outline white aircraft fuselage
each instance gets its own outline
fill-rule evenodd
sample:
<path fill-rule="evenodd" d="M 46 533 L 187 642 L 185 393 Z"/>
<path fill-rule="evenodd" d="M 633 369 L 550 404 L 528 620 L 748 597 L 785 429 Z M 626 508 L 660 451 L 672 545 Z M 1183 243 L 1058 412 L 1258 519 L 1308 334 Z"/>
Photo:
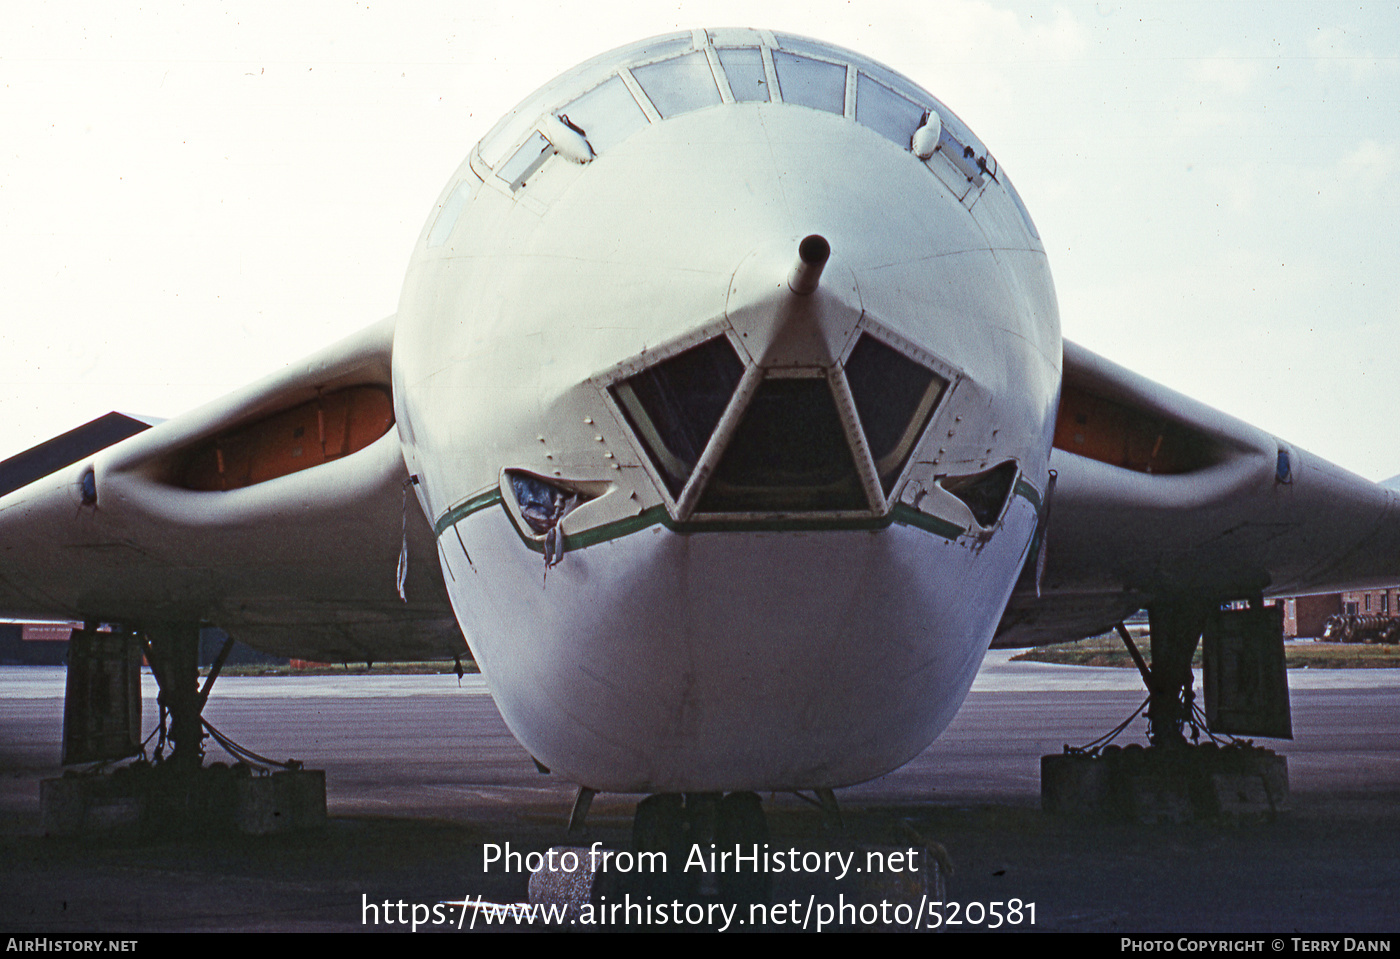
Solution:
<path fill-rule="evenodd" d="M 1061 378 L 1061 329 L 1044 248 L 1003 170 L 950 110 L 909 81 L 849 51 L 764 31 L 718 30 L 656 38 L 600 56 L 553 81 L 496 125 L 449 182 L 415 249 L 398 309 L 393 361 L 394 408 L 407 466 L 434 530 L 452 606 L 509 727 L 539 762 L 594 789 L 641 792 L 832 788 L 870 779 L 906 763 L 940 734 L 964 699 L 1031 548 L 1044 495 Z"/>

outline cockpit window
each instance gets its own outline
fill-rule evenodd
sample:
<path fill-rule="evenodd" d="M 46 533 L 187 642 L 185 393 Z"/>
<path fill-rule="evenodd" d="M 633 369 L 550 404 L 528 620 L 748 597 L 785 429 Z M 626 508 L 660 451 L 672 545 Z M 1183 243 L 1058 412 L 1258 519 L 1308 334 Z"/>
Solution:
<path fill-rule="evenodd" d="M 557 113 L 584 136 L 595 154 L 604 152 L 648 124 L 646 116 L 620 77 L 615 76 L 570 102 Z"/>
<path fill-rule="evenodd" d="M 761 52 L 757 47 L 721 48 L 716 51 L 736 102 L 769 102 L 771 98 Z"/>
<path fill-rule="evenodd" d="M 846 66 L 775 50 L 772 55 L 780 91 L 784 102 L 805 106 L 837 114 L 844 114 L 845 105 Z"/>
<path fill-rule="evenodd" d="M 649 39 L 591 59 L 554 79 L 504 117 L 479 143 L 475 157 L 518 191 L 560 148 L 540 149 L 539 135 L 551 136 L 540 120 L 550 112 L 581 133 L 590 148 L 582 160 L 562 151 L 581 163 L 608 151 L 657 119 L 664 120 L 724 103 L 725 80 L 735 103 L 788 103 L 846 116 L 848 79 L 854 76 L 853 120 L 909 151 L 912 135 L 924 119 L 936 115 L 941 160 L 924 159 L 961 199 L 969 194 L 966 184 L 983 185 L 987 176 L 1002 182 L 1016 204 L 1032 237 L 1039 238 L 1015 191 L 1000 178 L 995 161 L 956 115 L 912 81 L 854 52 L 803 38 L 778 33 L 774 47 L 757 30 L 725 29 L 702 35 L 690 32 Z M 937 168 L 953 163 L 952 183 Z M 780 97 L 769 87 L 775 74 Z"/>
<path fill-rule="evenodd" d="M 499 175 L 510 183 L 513 190 L 517 189 L 553 154 L 553 148 L 547 139 L 537 131 L 526 142 L 499 170 Z"/>
<path fill-rule="evenodd" d="M 760 384 L 698 502 L 698 513 L 728 513 L 822 511 L 864 511 L 870 509 L 827 379 L 769 377 Z"/>
<path fill-rule="evenodd" d="M 913 134 L 928 114 L 926 107 L 903 96 L 860 71 L 857 82 L 856 120 L 886 137 L 904 149 L 909 149 Z"/>
<path fill-rule="evenodd" d="M 703 51 L 635 68 L 631 72 L 663 119 L 720 104 L 721 97 L 707 59 Z"/>
<path fill-rule="evenodd" d="M 861 424 L 885 493 L 890 493 L 948 384 L 947 380 L 868 334 L 862 334 L 845 363 L 845 373 Z"/>
<path fill-rule="evenodd" d="M 912 81 L 857 53 L 805 38 L 740 29 L 655 37 L 596 57 L 555 78 L 499 121 L 477 146 L 472 162 L 478 176 L 487 176 L 478 166 L 486 166 L 517 192 L 558 152 L 582 165 L 656 122 L 687 114 L 732 100 L 736 103 L 787 103 L 846 117 L 849 96 L 852 120 L 912 153 L 911 137 L 926 119 L 939 137 L 916 154 L 970 209 L 990 177 L 1009 193 L 1033 239 L 1040 239 L 1023 203 L 983 145 L 951 111 Z M 560 142 L 552 114 L 586 139 L 586 145 Z M 444 245 L 453 218 L 440 216 L 444 228 L 432 230 L 432 246 Z M 779 91 L 770 89 L 775 77 Z"/>
<path fill-rule="evenodd" d="M 689 349 L 613 385 L 612 392 L 634 432 L 638 435 L 674 498 L 679 496 L 711 437 L 742 376 L 743 364 L 726 338 L 721 336 Z"/>

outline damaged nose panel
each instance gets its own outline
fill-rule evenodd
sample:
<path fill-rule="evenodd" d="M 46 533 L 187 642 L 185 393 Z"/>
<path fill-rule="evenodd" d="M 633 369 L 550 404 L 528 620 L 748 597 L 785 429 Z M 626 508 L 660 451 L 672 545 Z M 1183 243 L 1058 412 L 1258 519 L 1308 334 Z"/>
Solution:
<path fill-rule="evenodd" d="M 507 485 L 513 495 L 520 517 L 536 539 L 542 541 L 545 572 L 562 561 L 565 550 L 565 535 L 559 525 L 564 518 L 581 504 L 596 497 L 580 489 L 562 486 L 525 472 L 511 470 L 506 472 Z"/>

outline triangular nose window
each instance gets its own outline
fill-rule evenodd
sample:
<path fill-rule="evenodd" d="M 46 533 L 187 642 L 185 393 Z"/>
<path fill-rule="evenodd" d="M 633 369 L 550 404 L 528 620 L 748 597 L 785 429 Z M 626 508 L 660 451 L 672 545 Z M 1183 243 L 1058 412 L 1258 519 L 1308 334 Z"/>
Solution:
<path fill-rule="evenodd" d="M 615 384 L 611 389 L 629 424 L 642 442 L 674 498 L 678 497 L 712 435 L 743 374 L 743 364 L 726 338 L 716 337 Z"/>
<path fill-rule="evenodd" d="M 767 378 L 760 384 L 697 505 L 699 513 L 730 513 L 820 511 L 868 511 L 869 507 L 829 385 L 824 377 L 794 378 Z"/>
<path fill-rule="evenodd" d="M 890 493 L 948 383 L 946 379 L 867 334 L 862 334 L 845 364 L 846 377 L 877 471 L 886 494 Z"/>

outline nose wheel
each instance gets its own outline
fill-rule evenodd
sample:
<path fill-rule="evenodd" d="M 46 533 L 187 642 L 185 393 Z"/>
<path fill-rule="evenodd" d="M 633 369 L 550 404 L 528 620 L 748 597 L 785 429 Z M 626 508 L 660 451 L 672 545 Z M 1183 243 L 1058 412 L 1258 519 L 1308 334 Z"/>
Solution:
<path fill-rule="evenodd" d="M 633 853 L 665 853 L 668 868 L 664 873 L 638 874 L 634 894 L 651 895 L 658 901 L 696 901 L 715 900 L 745 904 L 767 902 L 770 890 L 769 874 L 750 868 L 710 870 L 713 854 L 738 850 L 751 857 L 769 841 L 769 830 L 760 799 L 754 792 L 747 792 L 720 793 L 654 794 L 638 804 L 634 818 L 631 844 Z"/>

